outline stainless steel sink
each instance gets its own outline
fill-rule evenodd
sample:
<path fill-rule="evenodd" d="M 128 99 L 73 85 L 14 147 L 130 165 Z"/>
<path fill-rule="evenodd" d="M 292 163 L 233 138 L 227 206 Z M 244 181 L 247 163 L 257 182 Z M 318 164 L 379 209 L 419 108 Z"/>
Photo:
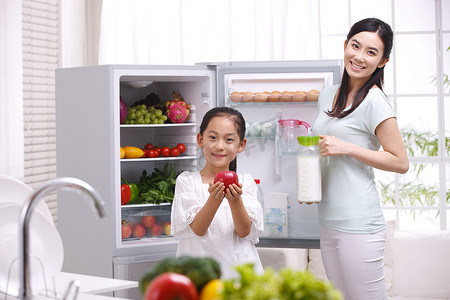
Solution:
<path fill-rule="evenodd" d="M 86 193 L 93 200 L 95 209 L 97 212 L 100 218 L 104 217 L 104 203 L 99 194 L 94 188 L 82 180 L 66 177 L 61 177 L 49 181 L 37 188 L 25 202 L 21 212 L 19 227 L 20 231 L 19 264 L 20 269 L 19 272 L 20 285 L 19 298 L 27 300 L 31 299 L 32 297 L 30 282 L 31 278 L 30 272 L 29 239 L 29 228 L 30 218 L 34 210 L 41 199 L 44 196 L 59 189 L 69 189 L 78 190 Z M 73 285 L 69 285 L 67 293 L 72 286 Z"/>

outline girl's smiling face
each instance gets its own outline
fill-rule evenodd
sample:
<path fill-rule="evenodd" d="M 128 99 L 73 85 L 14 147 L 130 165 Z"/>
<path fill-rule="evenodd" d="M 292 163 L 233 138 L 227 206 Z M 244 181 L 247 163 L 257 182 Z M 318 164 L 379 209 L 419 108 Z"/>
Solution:
<path fill-rule="evenodd" d="M 216 116 L 211 119 L 206 129 L 204 130 L 203 135 L 199 133 L 197 136 L 197 140 L 199 147 L 203 149 L 203 152 L 207 162 L 207 164 L 215 169 L 228 170 L 229 164 L 238 154 L 244 150 L 246 143 L 246 139 L 240 141 L 235 122 L 233 118 L 228 116 Z"/>
<path fill-rule="evenodd" d="M 378 33 L 374 32 L 363 31 L 353 36 L 350 40 L 346 40 L 344 46 L 344 63 L 346 70 L 350 77 L 351 81 L 363 81 L 363 83 L 367 81 L 375 70 L 382 67 L 388 62 L 389 58 L 383 58 L 384 44 Z"/>

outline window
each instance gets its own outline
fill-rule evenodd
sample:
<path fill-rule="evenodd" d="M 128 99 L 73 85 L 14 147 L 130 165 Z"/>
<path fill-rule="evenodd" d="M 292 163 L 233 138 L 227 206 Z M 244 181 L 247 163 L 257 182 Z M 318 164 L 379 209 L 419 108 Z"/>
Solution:
<path fill-rule="evenodd" d="M 23 30 L 22 34 L 23 46 L 23 93 L 24 115 L 25 169 L 25 175 L 24 182 L 35 188 L 45 181 L 55 178 L 56 174 L 56 141 L 55 118 L 55 80 L 54 71 L 58 65 L 58 0 L 40 0 L 36 1 L 22 0 L 22 22 Z M 51 195 L 45 199 L 53 215 L 56 216 L 56 195 Z"/>

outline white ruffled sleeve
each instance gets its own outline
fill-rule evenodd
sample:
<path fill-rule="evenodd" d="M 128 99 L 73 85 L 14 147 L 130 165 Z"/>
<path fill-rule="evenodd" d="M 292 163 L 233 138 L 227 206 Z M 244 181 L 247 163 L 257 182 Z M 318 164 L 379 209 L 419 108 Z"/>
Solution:
<path fill-rule="evenodd" d="M 177 176 L 171 215 L 171 235 L 178 237 L 185 237 L 194 236 L 195 234 L 191 229 L 189 225 L 192 223 L 196 215 L 203 205 L 200 198 L 195 191 L 195 172 L 186 171 Z"/>
<path fill-rule="evenodd" d="M 263 235 L 264 233 L 263 214 L 263 210 L 257 197 L 257 188 L 256 184 L 254 180 L 250 174 L 242 174 L 242 181 L 243 190 L 242 199 L 246 210 L 252 222 L 251 232 L 244 238 L 250 241 L 254 244 L 257 244 L 259 241 L 259 237 Z"/>

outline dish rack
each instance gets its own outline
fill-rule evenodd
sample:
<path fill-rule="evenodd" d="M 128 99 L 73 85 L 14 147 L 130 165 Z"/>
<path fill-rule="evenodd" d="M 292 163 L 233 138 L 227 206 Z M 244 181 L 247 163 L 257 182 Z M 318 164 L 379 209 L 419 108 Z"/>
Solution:
<path fill-rule="evenodd" d="M 80 288 L 80 282 L 77 280 L 72 280 L 67 286 L 63 294 L 61 295 L 57 293 L 55 281 L 51 284 L 53 288 L 49 287 L 50 283 L 47 283 L 44 265 L 39 257 L 31 256 L 30 258 L 38 262 L 41 269 L 43 279 L 45 288 L 36 295 L 38 296 L 51 299 L 70 300 L 76 300 L 78 296 Z M 19 262 L 19 256 L 12 261 L 8 271 L 8 275 L 5 289 L 6 293 L 4 295 L 3 299 L 7 300 L 11 297 L 19 297 L 19 295 L 13 295 L 8 293 L 9 289 L 9 284 L 11 279 L 13 267 L 17 267 L 17 263 Z"/>
<path fill-rule="evenodd" d="M 18 221 L 18 234 L 19 240 L 18 257 L 11 257 L 6 280 L 6 286 L 4 289 L 4 299 L 6 300 L 12 297 L 23 300 L 29 300 L 36 296 L 45 298 L 54 299 L 75 300 L 79 294 L 80 282 L 76 280 L 71 280 L 62 295 L 57 294 L 55 281 L 53 284 L 46 282 L 46 271 L 44 266 L 46 262 L 36 255 L 30 255 L 30 219 L 35 210 L 39 210 L 40 200 L 48 194 L 62 188 L 67 189 L 72 189 L 83 192 L 90 196 L 94 203 L 94 207 L 101 218 L 105 216 L 104 207 L 104 203 L 97 191 L 92 186 L 81 180 L 73 178 L 58 178 L 51 180 L 39 187 L 34 191 L 24 184 L 13 178 L 9 178 L 4 176 L 0 176 L 3 184 L 7 186 L 13 186 L 17 189 L 11 188 L 10 193 L 3 203 L 13 202 L 19 200 L 21 206 L 18 212 L 20 217 Z M 38 293 L 34 296 L 31 290 L 31 266 L 32 261 L 34 272 L 38 269 L 41 273 L 45 284 L 40 289 Z M 19 279 L 14 292 L 12 292 L 10 284 L 14 277 Z M 8 221 L 7 225 L 16 224 L 13 216 L 13 220 Z M 60 239 L 58 231 L 52 232 Z M 15 267 L 18 271 L 18 275 L 14 274 Z M 2 207 L 10 208 L 7 205 Z M 36 213 L 36 218 L 39 214 L 40 213 Z M 21 194 L 17 191 L 24 192 Z"/>

